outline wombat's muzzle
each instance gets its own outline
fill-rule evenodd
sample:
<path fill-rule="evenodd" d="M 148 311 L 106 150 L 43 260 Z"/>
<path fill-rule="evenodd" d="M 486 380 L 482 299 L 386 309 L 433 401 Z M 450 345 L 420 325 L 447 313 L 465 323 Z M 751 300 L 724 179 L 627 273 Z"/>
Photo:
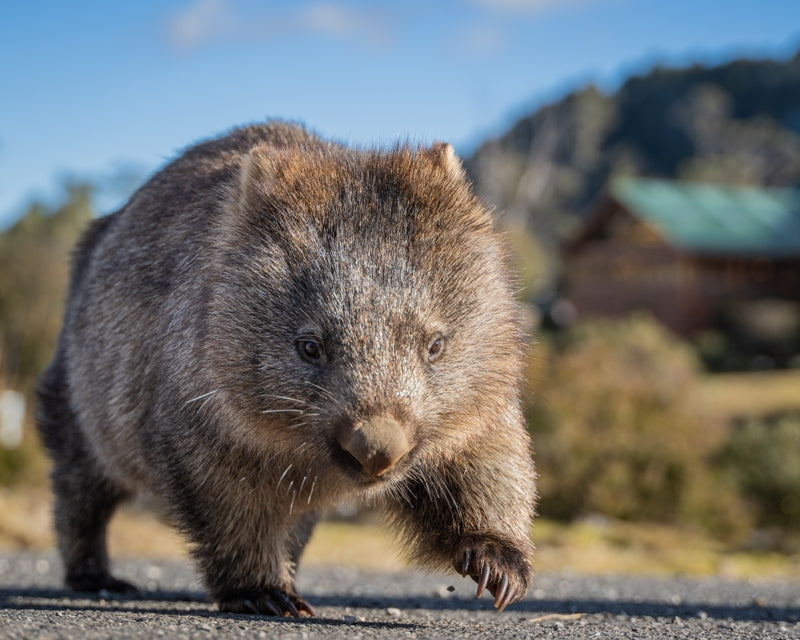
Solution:
<path fill-rule="evenodd" d="M 410 450 L 411 446 L 402 425 L 392 418 L 382 417 L 376 417 L 356 423 L 339 437 L 339 443 L 343 450 L 350 454 L 360 464 L 362 472 L 373 478 L 381 477 L 388 471 Z"/>

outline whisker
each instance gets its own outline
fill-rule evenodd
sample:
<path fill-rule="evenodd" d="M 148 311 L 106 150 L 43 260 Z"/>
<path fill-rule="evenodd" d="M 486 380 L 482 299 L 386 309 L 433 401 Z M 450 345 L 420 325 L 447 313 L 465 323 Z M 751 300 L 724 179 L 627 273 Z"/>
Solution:
<path fill-rule="evenodd" d="M 189 404 L 210 396 L 218 392 L 219 389 L 215 389 L 215 390 L 202 394 L 191 399 L 186 401 L 185 404 Z"/>
<path fill-rule="evenodd" d="M 301 409 L 268 409 L 261 411 L 262 414 L 277 413 L 297 413 L 301 414 L 305 411 Z"/>
<path fill-rule="evenodd" d="M 309 493 L 307 501 L 307 504 L 310 504 L 311 499 L 317 480 L 317 475 L 315 475 Z"/>
<path fill-rule="evenodd" d="M 262 397 L 266 398 L 280 400 L 294 403 L 300 405 L 304 405 L 307 407 L 316 411 L 323 411 L 320 407 L 311 403 L 304 399 L 295 398 L 288 396 L 272 394 L 268 394 Z"/>
<path fill-rule="evenodd" d="M 413 509 L 414 505 L 410 491 L 407 487 L 404 487 L 402 491 L 400 491 L 400 495 L 403 500 L 409 505 L 409 507 Z"/>
<path fill-rule="evenodd" d="M 443 478 L 439 477 L 438 480 L 447 498 L 456 519 L 460 520 L 461 516 L 461 511 L 454 497 L 446 483 Z"/>
<path fill-rule="evenodd" d="M 276 485 L 276 489 L 279 487 L 282 481 L 287 474 L 289 472 L 293 465 L 291 462 L 284 471 L 280 477 Z"/>
<path fill-rule="evenodd" d="M 338 398 L 334 396 L 332 392 L 325 388 L 319 385 L 309 381 L 306 381 L 306 384 L 320 391 L 324 396 L 338 407 L 344 409 L 345 407 Z"/>
<path fill-rule="evenodd" d="M 269 395 L 268 397 L 276 399 L 284 400 L 297 403 L 300 404 L 305 404 L 307 403 L 303 400 L 281 395 Z"/>

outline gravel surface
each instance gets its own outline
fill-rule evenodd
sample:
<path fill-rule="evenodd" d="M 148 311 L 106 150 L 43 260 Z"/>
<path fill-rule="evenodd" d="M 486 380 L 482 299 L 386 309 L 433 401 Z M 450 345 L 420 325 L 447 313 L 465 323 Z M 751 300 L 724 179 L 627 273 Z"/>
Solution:
<path fill-rule="evenodd" d="M 675 578 L 671 579 L 540 574 L 525 601 L 512 605 L 501 615 L 492 610 L 490 598 L 474 599 L 474 582 L 456 577 L 413 573 L 387 573 L 358 571 L 341 568 L 305 568 L 299 575 L 298 588 L 316 608 L 317 618 L 297 620 L 220 613 L 207 601 L 195 573 L 187 563 L 139 560 L 116 562 L 116 575 L 133 581 L 143 589 L 141 598 L 87 597 L 62 589 L 60 564 L 53 554 L 0 554 L 0 638 L 228 638 L 454 638 L 682 638 L 701 640 L 708 638 L 800 638 L 800 582 Z"/>

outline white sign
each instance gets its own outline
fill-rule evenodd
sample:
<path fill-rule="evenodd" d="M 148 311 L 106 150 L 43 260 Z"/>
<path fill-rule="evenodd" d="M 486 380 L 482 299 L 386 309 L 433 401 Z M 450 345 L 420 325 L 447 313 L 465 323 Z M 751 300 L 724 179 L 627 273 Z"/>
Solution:
<path fill-rule="evenodd" d="M 19 446 L 22 440 L 25 411 L 26 404 L 24 395 L 19 392 L 10 390 L 0 391 L 0 446 L 7 449 L 13 449 Z"/>

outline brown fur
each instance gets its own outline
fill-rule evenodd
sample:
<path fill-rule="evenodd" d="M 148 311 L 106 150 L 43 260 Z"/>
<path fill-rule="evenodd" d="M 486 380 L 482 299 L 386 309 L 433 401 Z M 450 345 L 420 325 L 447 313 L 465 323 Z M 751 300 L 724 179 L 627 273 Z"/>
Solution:
<path fill-rule="evenodd" d="M 472 193 L 449 145 L 363 152 L 324 142 L 293 125 L 272 123 L 244 128 L 193 147 L 152 177 L 121 210 L 94 222 L 77 248 L 60 345 L 40 385 L 40 431 L 52 456 L 57 532 L 68 584 L 76 589 L 125 589 L 131 586 L 110 576 L 105 548 L 105 526 L 118 502 L 139 491 L 149 493 L 190 540 L 210 593 L 224 610 L 298 614 L 312 611 L 294 589 L 294 569 L 319 512 L 355 495 L 382 505 L 401 535 L 408 555 L 427 567 L 450 566 L 485 583 L 500 608 L 525 595 L 530 575 L 530 527 L 534 505 L 534 473 L 518 398 L 525 347 L 502 246 L 492 217 Z"/>

